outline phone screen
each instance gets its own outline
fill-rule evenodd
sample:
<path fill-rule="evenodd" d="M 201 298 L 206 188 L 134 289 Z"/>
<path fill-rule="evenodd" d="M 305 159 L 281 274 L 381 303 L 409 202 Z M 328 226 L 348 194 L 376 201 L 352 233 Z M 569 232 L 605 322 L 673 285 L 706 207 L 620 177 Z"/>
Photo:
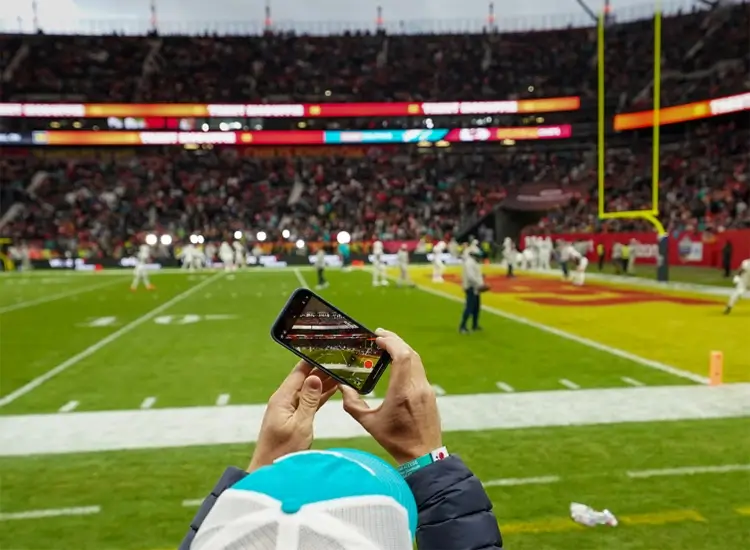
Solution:
<path fill-rule="evenodd" d="M 371 389 L 390 360 L 387 353 L 376 346 L 376 335 L 322 300 L 310 291 L 298 291 L 293 297 L 274 328 L 275 337 L 284 345 L 296 351 L 303 356 L 361 392 L 364 389 Z"/>

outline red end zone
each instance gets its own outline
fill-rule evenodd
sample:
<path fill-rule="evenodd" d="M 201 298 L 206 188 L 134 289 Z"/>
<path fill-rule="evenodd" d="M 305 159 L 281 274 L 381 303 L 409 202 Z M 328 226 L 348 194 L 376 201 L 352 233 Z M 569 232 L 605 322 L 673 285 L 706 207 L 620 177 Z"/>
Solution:
<path fill-rule="evenodd" d="M 485 277 L 485 282 L 493 293 L 515 295 L 523 301 L 542 305 L 555 306 L 605 306 L 660 302 L 687 305 L 715 305 L 715 300 L 669 295 L 656 291 L 625 289 L 603 284 L 589 283 L 583 287 L 574 286 L 570 283 L 550 278 L 523 276 L 511 278 L 498 274 L 490 274 Z M 460 277 L 451 274 L 444 277 L 451 282 L 460 284 Z"/>

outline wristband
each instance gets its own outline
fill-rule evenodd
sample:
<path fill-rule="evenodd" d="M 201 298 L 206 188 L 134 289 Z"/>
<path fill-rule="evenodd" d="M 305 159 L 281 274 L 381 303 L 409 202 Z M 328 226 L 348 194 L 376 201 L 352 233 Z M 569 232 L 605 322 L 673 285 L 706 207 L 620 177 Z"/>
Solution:
<path fill-rule="evenodd" d="M 435 462 L 443 460 L 449 456 L 447 448 L 443 446 L 429 453 L 402 465 L 397 468 L 402 477 L 406 478 L 418 470 L 427 466 Z"/>

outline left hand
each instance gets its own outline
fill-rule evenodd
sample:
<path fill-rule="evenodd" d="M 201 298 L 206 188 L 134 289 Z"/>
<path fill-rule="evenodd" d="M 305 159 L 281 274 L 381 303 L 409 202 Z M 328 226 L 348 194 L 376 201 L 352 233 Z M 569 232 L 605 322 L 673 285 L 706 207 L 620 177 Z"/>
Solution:
<path fill-rule="evenodd" d="M 256 447 L 250 464 L 247 471 L 251 472 L 276 460 L 284 455 L 309 449 L 313 440 L 313 422 L 316 411 L 337 391 L 337 382 L 321 371 L 316 370 L 302 359 L 294 368 L 270 399 L 262 422 Z"/>

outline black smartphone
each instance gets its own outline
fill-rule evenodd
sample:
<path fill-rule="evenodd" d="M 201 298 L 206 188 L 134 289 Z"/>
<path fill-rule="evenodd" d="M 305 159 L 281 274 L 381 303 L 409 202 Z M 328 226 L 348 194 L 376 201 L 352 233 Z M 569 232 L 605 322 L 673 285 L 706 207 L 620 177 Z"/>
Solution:
<path fill-rule="evenodd" d="M 376 346 L 376 335 L 371 331 L 308 289 L 300 288 L 293 292 L 287 303 L 272 326 L 271 335 L 275 341 L 339 381 L 352 387 L 360 394 L 365 395 L 371 392 L 391 361 L 389 354 Z"/>

